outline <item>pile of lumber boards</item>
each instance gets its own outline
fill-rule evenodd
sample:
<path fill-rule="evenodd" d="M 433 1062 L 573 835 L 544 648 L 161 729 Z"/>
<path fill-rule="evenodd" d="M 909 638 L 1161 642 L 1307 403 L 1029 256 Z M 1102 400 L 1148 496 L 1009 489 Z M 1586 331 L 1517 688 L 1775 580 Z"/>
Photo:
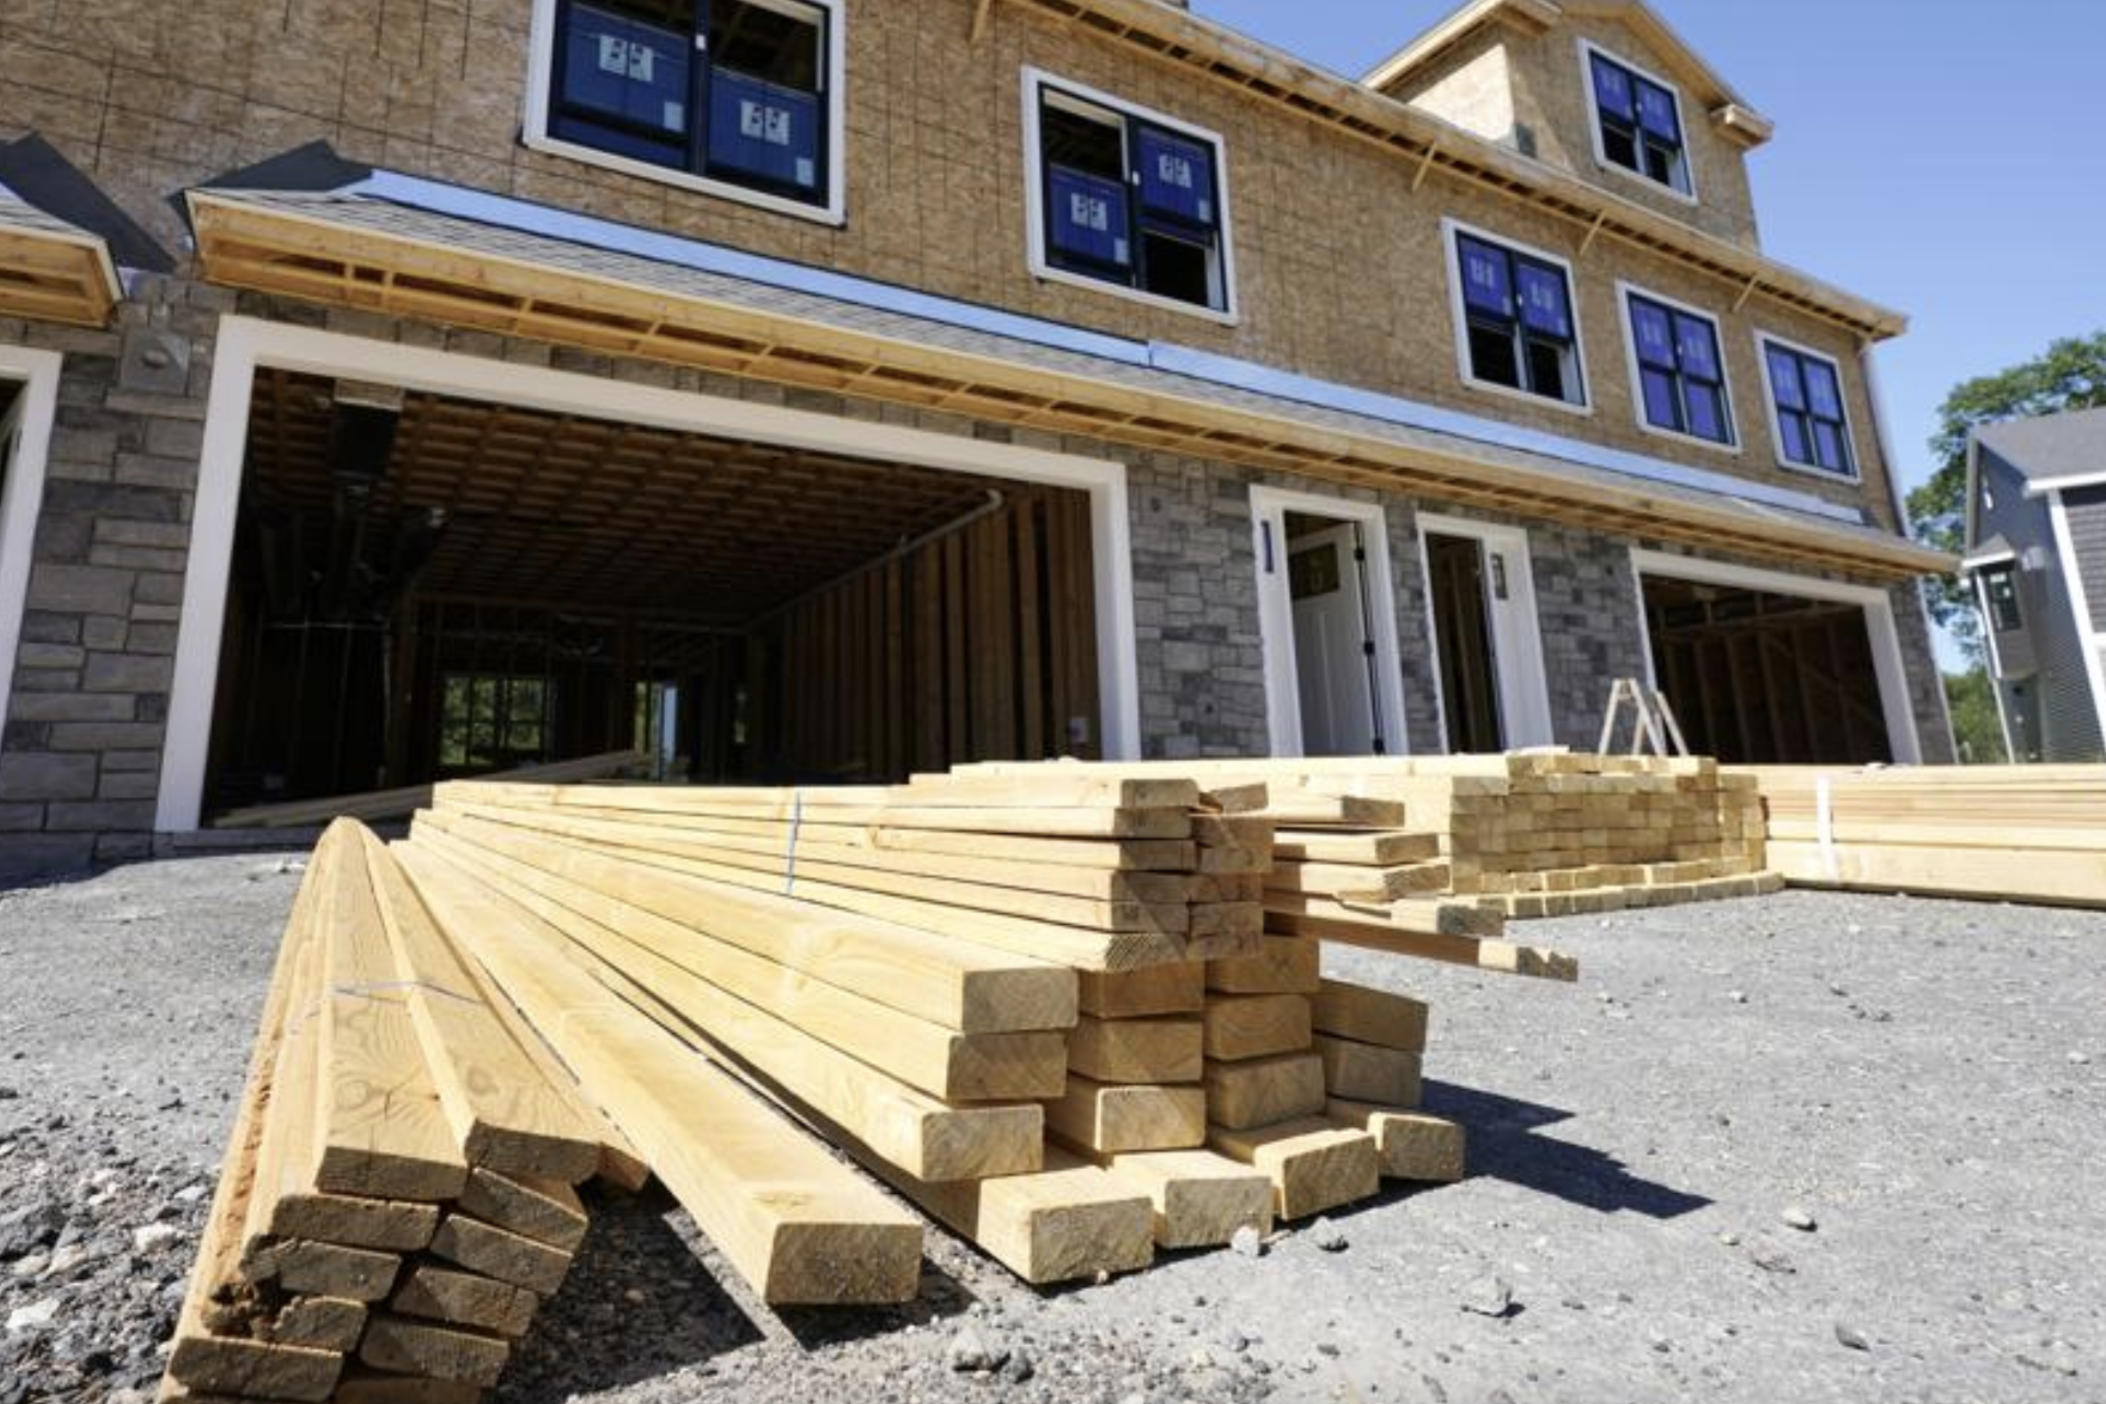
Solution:
<path fill-rule="evenodd" d="M 1513 918 L 1569 915 L 1764 894 L 1783 885 L 1766 867 L 1760 801 L 1752 779 L 1723 771 L 1709 759 L 1664 759 L 1550 752 L 1485 756 L 1160 762 L 1118 767 L 1137 776 L 1175 769 L 1212 782 L 1265 782 L 1269 788 L 1267 815 L 1276 821 L 1276 863 L 1267 899 L 1270 908 L 1304 918 L 1390 917 L 1393 924 L 1434 933 L 1497 935 L 1472 916 L 1473 911 Z M 1061 770 L 1068 763 L 988 763 L 966 768 L 969 773 L 1018 777 Z"/>
<path fill-rule="evenodd" d="M 1464 1128 L 1418 1109 L 1429 1012 L 1421 1001 L 1322 977 L 1322 934 L 1272 910 L 1275 823 L 1265 782 L 1089 771 L 1012 778 L 962 774 L 887 788 L 772 790 L 466 783 L 440 785 L 407 840 L 387 846 L 350 820 L 323 836 L 289 923 L 242 1111 L 168 1376 L 171 1396 L 295 1400 L 469 1399 L 492 1381 L 586 1233 L 578 1182 L 661 1180 L 761 1299 L 780 1306 L 901 1302 L 918 1290 L 923 1224 L 836 1153 L 1034 1284 L 1086 1280 L 1367 1198 L 1384 1178 L 1439 1182 L 1464 1174 Z M 1344 932 L 1358 944 L 1482 968 L 1571 979 L 1576 968 L 1556 951 L 1519 957 L 1493 934 L 1500 918 L 1473 910 L 1478 932 Z"/>
<path fill-rule="evenodd" d="M 1795 885 L 1928 893 L 2035 903 L 2106 907 L 2106 765 L 2032 765 L 1993 767 L 1759 767 L 1733 771 L 1732 778 L 1757 786 L 1766 805 L 1769 864 Z"/>

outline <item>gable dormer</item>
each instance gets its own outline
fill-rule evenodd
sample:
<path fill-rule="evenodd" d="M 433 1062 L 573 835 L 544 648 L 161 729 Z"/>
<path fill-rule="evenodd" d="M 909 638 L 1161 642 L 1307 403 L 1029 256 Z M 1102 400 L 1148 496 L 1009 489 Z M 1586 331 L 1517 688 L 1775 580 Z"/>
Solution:
<path fill-rule="evenodd" d="M 1744 156 L 1771 136 L 1772 127 L 1642 0 L 1472 0 L 1367 75 L 1366 84 L 1460 128 L 1566 171 L 1673 218 L 1753 249 L 1759 244 Z"/>

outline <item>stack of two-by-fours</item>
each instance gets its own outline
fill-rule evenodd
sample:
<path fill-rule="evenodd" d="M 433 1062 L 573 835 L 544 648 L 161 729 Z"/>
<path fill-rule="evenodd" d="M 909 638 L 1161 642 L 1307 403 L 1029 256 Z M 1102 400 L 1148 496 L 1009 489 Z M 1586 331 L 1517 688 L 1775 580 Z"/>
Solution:
<path fill-rule="evenodd" d="M 167 1376 L 170 1397 L 387 1401 L 465 1399 L 493 1381 L 585 1234 L 574 1183 L 595 1175 L 631 1185 L 654 1172 L 764 1301 L 781 1304 L 906 1301 L 920 1282 L 921 1222 L 827 1153 L 820 1136 L 1029 1281 L 1048 1282 L 1141 1268 L 1158 1247 L 1200 1247 L 1373 1194 L 1381 1174 L 1436 1181 L 1461 1175 L 1462 1131 L 1415 1108 L 1426 1008 L 1403 997 L 1320 979 L 1317 941 L 1265 930 L 1273 835 L 1262 786 L 1068 772 L 1055 775 L 931 777 L 890 789 L 767 790 L 445 785 L 407 843 L 386 846 L 348 822 L 324 836 L 289 924 L 241 1116 Z"/>

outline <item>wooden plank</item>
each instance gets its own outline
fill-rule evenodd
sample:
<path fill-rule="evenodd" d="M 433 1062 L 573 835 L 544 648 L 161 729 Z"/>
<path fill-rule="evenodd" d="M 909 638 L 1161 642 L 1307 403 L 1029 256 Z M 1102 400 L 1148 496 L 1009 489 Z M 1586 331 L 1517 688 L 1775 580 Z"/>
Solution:
<path fill-rule="evenodd" d="M 1170 1250 L 1216 1247 L 1228 1244 L 1240 1228 L 1251 1227 L 1264 1236 L 1272 1231 L 1275 1192 L 1270 1174 L 1204 1149 L 1128 1153 L 1111 1156 L 1105 1166 L 1114 1179 L 1148 1195 L 1153 1207 L 1155 1240 L 1159 1249 Z"/>
<path fill-rule="evenodd" d="M 1207 973 L 1216 962 L 1183 961 L 1141 969 L 1114 973 L 1079 971 L 1078 1001 L 1081 1012 L 1101 1018 L 1116 1019 L 1200 1013 L 1205 1001 Z"/>
<path fill-rule="evenodd" d="M 376 894 L 387 941 L 423 1048 L 424 1061 L 459 1146 L 469 1163 L 511 1173 L 577 1183 L 597 1170 L 601 1143 L 567 1099 L 548 1083 L 487 1005 L 382 843 L 369 832 L 363 832 L 364 857 Z"/>
<path fill-rule="evenodd" d="M 1402 801 L 1358 795 L 1324 793 L 1288 783 L 1274 782 L 1265 812 L 1278 826 L 1295 828 L 1337 826 L 1378 829 L 1403 829 L 1408 821 L 1407 807 Z"/>
<path fill-rule="evenodd" d="M 1070 1070 L 1101 1082 L 1137 1084 L 1163 1084 L 1196 1082 L 1201 1078 L 1203 1027 L 1197 1019 L 1102 1019 L 1083 1015 L 1068 1035 L 1067 1054 Z"/>
<path fill-rule="evenodd" d="M 590 1223 L 576 1192 L 565 1182 L 512 1177 L 487 1168 L 473 1168 L 458 1207 L 471 1216 L 565 1251 L 575 1251 L 584 1239 Z"/>
<path fill-rule="evenodd" d="M 246 808 L 227 812 L 213 821 L 213 828 L 310 828 L 340 818 L 358 818 L 368 822 L 407 817 L 432 803 L 433 786 L 419 785 L 353 795 Z M 553 783 L 602 778 L 644 768 L 649 759 L 634 751 L 621 751 L 510 770 L 489 778 L 496 780 L 528 780 Z"/>
<path fill-rule="evenodd" d="M 530 1291 L 486 1277 L 446 1268 L 430 1263 L 413 1264 L 389 1302 L 394 1313 L 489 1331 L 514 1340 L 526 1336 L 541 1300 Z"/>
<path fill-rule="evenodd" d="M 1260 994 L 1252 995 L 1221 995 L 1208 998 L 1203 1015 L 1204 1051 L 1209 1059 L 1236 1060 L 1309 1050 L 1312 1034 L 1310 1002 L 1306 996 L 1291 994 Z"/>
<path fill-rule="evenodd" d="M 628 931 L 698 931 L 787 969 L 802 972 L 897 1010 L 964 1032 L 986 1033 L 1065 1028 L 1076 1014 L 1076 976 L 1056 965 L 943 938 L 913 927 L 743 890 L 622 856 L 564 844 L 524 830 L 459 822 L 441 813 L 418 819 L 418 835 L 434 830 L 471 842 L 485 865 L 544 895 L 575 903 L 579 913 Z"/>
<path fill-rule="evenodd" d="M 509 1356 L 509 1347 L 501 1339 L 386 1315 L 375 1317 L 369 1324 L 360 1347 L 360 1360 L 376 1369 L 488 1387 L 495 1384 Z"/>
<path fill-rule="evenodd" d="M 1466 1173 L 1466 1131 L 1461 1125 L 1448 1119 L 1408 1109 L 1334 1098 L 1327 1103 L 1326 1118 L 1339 1125 L 1366 1132 L 1374 1138 L 1382 1177 L 1422 1183 L 1450 1183 L 1462 1180 Z"/>
<path fill-rule="evenodd" d="M 1386 902 L 1447 889 L 1453 872 L 1447 862 L 1431 861 L 1386 868 L 1302 862 L 1279 861 L 1268 879 L 1268 890 L 1331 897 L 1366 903 Z"/>
<path fill-rule="evenodd" d="M 368 1307 L 364 1302 L 320 1296 L 301 1296 L 286 1302 L 272 1323 L 268 1335 L 272 1343 L 341 1353 L 355 1350 L 368 1319 Z"/>
<path fill-rule="evenodd" d="M 1323 1063 L 1314 1052 L 1286 1054 L 1240 1062 L 1207 1061 L 1204 1078 L 1210 1120 L 1217 1126 L 1239 1130 L 1269 1125 L 1321 1113 L 1325 1099 Z"/>
<path fill-rule="evenodd" d="M 726 998 L 743 1003 L 906 1084 L 948 1101 L 1020 1100 L 1056 1096 L 1064 1086 L 1065 1044 L 1061 1031 L 964 1034 L 786 967 L 706 933 L 603 897 L 598 890 L 496 855 L 484 854 L 462 860 L 583 946 L 684 1013 L 721 1008 Z M 807 919 L 807 907 L 772 897 L 753 920 L 756 926 Z"/>
<path fill-rule="evenodd" d="M 554 1294 L 567 1274 L 572 1254 L 456 1212 L 446 1215 L 434 1237 L 430 1252 L 467 1270 L 526 1289 L 544 1297 Z"/>
<path fill-rule="evenodd" d="M 1047 1131 L 1079 1151 L 1102 1153 L 1179 1149 L 1204 1145 L 1207 1121 L 1204 1090 L 1197 1086 L 1129 1085 L 1106 1084 L 1081 1076 L 1072 1076 L 1063 1097 L 1047 1102 L 1045 1111 Z"/>
<path fill-rule="evenodd" d="M 369 1302 L 383 1299 L 391 1290 L 402 1261 L 400 1255 L 299 1240 L 253 1242 L 242 1254 L 240 1269 L 244 1280 L 257 1285 L 271 1284 L 283 1292 Z"/>
<path fill-rule="evenodd" d="M 1314 999 L 1312 1012 L 1314 1028 L 1323 1033 L 1408 1052 L 1425 1051 L 1430 1010 L 1426 1002 L 1399 994 L 1332 979 L 1324 979 Z"/>
<path fill-rule="evenodd" d="M 1373 1196 L 1379 1188 L 1379 1164 L 1373 1139 L 1368 1133 L 1335 1126 L 1317 1116 L 1242 1131 L 1216 1125 L 1209 1138 L 1210 1149 L 1264 1171 L 1273 1181 L 1276 1213 L 1280 1219 L 1295 1220 L 1336 1209 Z"/>
<path fill-rule="evenodd" d="M 1287 994 L 1314 995 L 1320 987 L 1320 943 L 1293 936 L 1264 935 L 1256 955 L 1206 962 L 1207 989 L 1223 993 L 1242 994 Z"/>
<path fill-rule="evenodd" d="M 969 1240 L 1029 1284 L 1045 1285 L 1143 1269 L 1153 1260 L 1153 1210 L 1149 1198 L 1108 1173 L 1060 1150 L 1048 1149 L 1043 1170 L 1025 1174 L 937 1183 L 910 1177 L 879 1157 L 864 1158 L 867 1165 L 923 1210 Z"/>
<path fill-rule="evenodd" d="M 557 1050 L 600 1092 L 630 1138 L 646 1153 L 656 1173 L 765 1301 L 786 1303 L 905 1301 L 919 1286 L 920 1228 L 716 1069 L 557 956 L 563 937 L 522 909 L 507 906 L 439 859 L 413 845 L 400 853 L 406 870 L 450 930 L 458 930 L 550 1037 Z M 868 1110 L 885 1129 L 903 1122 L 915 1132 L 941 1111 L 907 1097 L 886 1097 L 880 1083 L 831 1064 L 803 1077 L 791 1064 L 800 1054 L 825 1063 L 787 1038 L 785 1050 L 755 1060 L 778 1079 L 831 1101 L 815 1084 L 820 1077 L 838 1078 L 856 1113 Z M 1003 1158 L 984 1145 L 941 1168 L 965 1171 Z M 1035 1140 L 1039 1116 L 1033 1107 L 1019 1133 Z M 976 1128 L 971 1120 L 951 1123 L 964 1142 Z M 910 1158 L 940 1163 L 916 1150 Z"/>
<path fill-rule="evenodd" d="M 439 888 L 445 908 L 464 912 L 463 920 L 441 917 L 520 999 L 524 988 L 539 990 L 536 1022 L 573 1067 L 589 1061 L 598 1071 L 587 1079 L 609 1100 L 620 1089 L 632 1113 L 609 1109 L 671 1187 L 662 1163 L 691 1146 L 675 1130 L 687 1116 L 628 1086 L 617 1076 L 622 1061 L 604 1046 L 617 1033 L 657 1048 L 655 1077 L 684 1077 L 699 1097 L 712 1087 L 707 1071 L 689 1075 L 690 1060 L 675 1055 L 636 1026 L 631 1011 L 610 993 L 581 988 L 576 972 L 545 964 L 572 944 L 571 932 L 589 932 L 590 924 L 509 886 L 500 895 L 471 881 L 473 855 L 435 834 L 410 845 L 401 858 L 429 902 L 439 908 L 434 886 L 453 876 L 453 885 Z M 1039 1162 L 1042 1114 L 1038 1106 L 954 1108 L 915 1090 L 729 995 L 707 998 L 706 988 L 686 1012 L 712 1039 L 807 1107 L 836 1121 L 912 1173 L 936 1180 L 1033 1170 Z M 565 1037 L 581 1006 L 603 1016 L 591 1036 Z M 727 1116 L 745 1105 L 716 1083 L 712 1100 Z M 433 873 L 432 850 L 456 866 Z M 763 1121 L 751 1134 L 764 1142 L 773 1123 Z M 488 933 L 505 932 L 503 943 Z"/>
<path fill-rule="evenodd" d="M 1578 980 L 1579 964 L 1575 958 L 1547 948 L 1524 946 L 1502 940 L 1427 932 L 1382 920 L 1350 915 L 1318 916 L 1268 911 L 1268 930 L 1272 932 L 1525 977 L 1572 982 Z"/>
<path fill-rule="evenodd" d="M 2003 901 L 2099 908 L 2106 903 L 2106 853 L 2044 850 L 2028 853 L 2017 863 L 2011 853 L 1997 849 L 1853 843 L 1824 850 L 1820 844 L 1772 840 L 1768 845 L 1769 866 L 1795 885 L 1925 893 Z"/>
<path fill-rule="evenodd" d="M 322 977 L 328 988 L 318 1013 L 315 1186 L 328 1193 L 435 1202 L 455 1198 L 466 1181 L 467 1165 L 439 1099 L 424 1057 L 422 1043 L 398 976 L 363 851 L 363 829 L 353 820 L 339 820 L 326 832 L 317 850 L 332 849 L 318 909 Z"/>
<path fill-rule="evenodd" d="M 1422 1055 L 1320 1034 L 1314 1041 L 1315 1051 L 1322 1061 L 1324 1084 L 1331 1097 L 1414 1109 L 1421 1101 Z"/>
<path fill-rule="evenodd" d="M 1282 827 L 1274 836 L 1274 854 L 1279 861 L 1374 866 L 1392 866 L 1431 860 L 1440 856 L 1440 836 L 1432 832 L 1384 831 L 1361 833 L 1294 830 Z"/>

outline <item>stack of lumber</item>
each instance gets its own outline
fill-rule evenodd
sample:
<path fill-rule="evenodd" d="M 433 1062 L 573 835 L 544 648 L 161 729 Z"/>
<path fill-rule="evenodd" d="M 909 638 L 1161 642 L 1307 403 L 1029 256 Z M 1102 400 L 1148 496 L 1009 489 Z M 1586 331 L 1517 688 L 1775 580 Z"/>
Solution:
<path fill-rule="evenodd" d="M 2106 765 L 2035 765 L 2031 766 L 1870 768 L 1768 767 L 1737 769 L 1728 777 L 1757 787 L 1766 807 L 1769 864 L 1794 885 L 1927 893 L 2051 904 L 2106 907 Z"/>
<path fill-rule="evenodd" d="M 235 1132 L 166 1371 L 171 1393 L 308 1401 L 365 1391 L 368 1397 L 447 1395 L 492 1383 L 541 1300 L 558 1288 L 587 1224 L 573 1184 L 629 1158 L 626 1144 L 579 1096 L 566 1074 L 535 1052 L 417 902 L 383 848 L 356 825 L 338 825 L 325 836 L 305 877 L 275 970 Z"/>
<path fill-rule="evenodd" d="M 1754 895 L 1776 890 L 1782 880 L 1765 871 L 1760 800 L 1750 779 L 1724 772 L 1709 759 L 1666 759 L 1528 752 L 1493 756 L 1205 761 L 1120 766 L 1120 771 L 1144 776 L 1173 766 L 1210 782 L 1263 781 L 1270 787 L 1266 815 L 1275 821 L 1275 865 L 1265 901 L 1273 914 L 1322 921 L 1385 916 L 1394 929 L 1451 937 L 1500 935 L 1473 913 L 1519 918 L 1566 915 Z M 1046 772 L 1046 764 L 995 763 L 967 768 L 974 773 L 1015 776 Z"/>
<path fill-rule="evenodd" d="M 586 1214 L 573 1186 L 594 1175 L 632 1188 L 655 1173 L 761 1299 L 778 1305 L 903 1302 L 918 1289 L 923 1225 L 834 1151 L 1034 1284 L 1144 1268 L 1159 1248 L 1200 1248 L 1370 1196 L 1382 1178 L 1447 1181 L 1463 1174 L 1463 1128 L 1417 1111 L 1428 1016 L 1421 1002 L 1322 978 L 1322 936 L 1270 911 L 1274 824 L 1264 781 L 1067 771 L 1034 777 L 931 777 L 883 790 L 679 790 L 648 786 L 440 785 L 407 840 L 389 845 L 343 820 L 319 844 L 285 936 L 234 1141 L 167 1378 L 171 1398 L 469 1400 L 491 1383 L 584 1238 Z M 1572 973 L 1564 956 L 1488 959 L 1491 936 L 1405 932 L 1355 943 L 1515 973 Z"/>

